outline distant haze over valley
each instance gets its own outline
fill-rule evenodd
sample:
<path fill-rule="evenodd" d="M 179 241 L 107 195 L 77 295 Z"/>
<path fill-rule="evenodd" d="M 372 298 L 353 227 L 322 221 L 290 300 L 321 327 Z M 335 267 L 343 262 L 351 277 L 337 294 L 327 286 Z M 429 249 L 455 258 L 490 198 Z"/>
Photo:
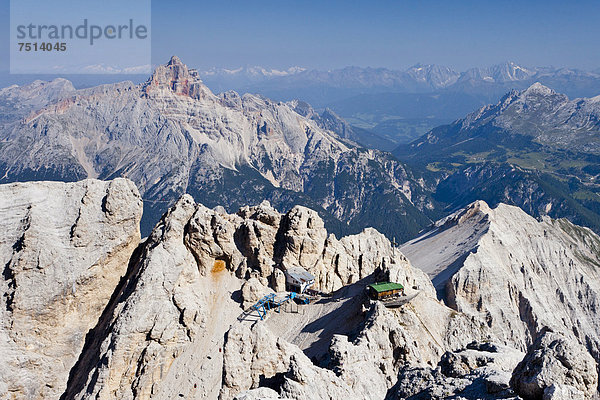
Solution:
<path fill-rule="evenodd" d="M 366 146 L 390 151 L 400 144 L 411 142 L 434 127 L 452 122 L 484 105 L 493 103 L 511 89 L 525 89 L 537 81 L 572 98 L 592 97 L 600 93 L 600 68 L 589 71 L 579 69 L 546 67 L 527 67 L 511 61 L 487 67 L 474 67 L 461 72 L 449 67 L 431 64 L 417 64 L 405 70 L 395 69 L 351 66 L 333 70 L 319 70 L 296 66 L 281 69 L 256 66 L 247 66 L 235 68 L 210 68 L 198 71 L 200 78 L 215 93 L 233 90 L 241 94 L 245 93 L 260 94 L 272 99 L 282 101 L 299 100 L 307 102 L 318 111 L 329 109 L 346 120 L 355 132 L 355 140 Z M 80 75 L 66 76 L 77 89 L 129 80 L 137 84 L 147 80 L 146 75 L 129 75 L 108 74 L 104 75 Z M 54 76 L 6 75 L 0 78 L 0 84 L 7 87 L 10 83 L 25 84 L 35 79 L 52 80 Z"/>
<path fill-rule="evenodd" d="M 259 93 L 276 100 L 286 101 L 298 99 L 308 102 L 317 109 L 329 108 L 350 123 L 357 130 L 358 141 L 368 146 L 391 151 L 397 144 L 408 143 L 434 127 L 451 122 L 484 105 L 495 102 L 510 89 L 525 89 L 536 81 L 573 98 L 600 95 L 600 71 L 586 71 L 578 69 L 546 67 L 526 67 L 511 61 L 483 68 L 478 67 L 459 72 L 449 67 L 430 64 L 417 64 L 405 70 L 353 66 L 325 71 L 305 68 L 297 66 L 279 70 L 256 66 L 250 66 L 233 69 L 216 68 L 200 71 L 200 75 L 206 85 L 216 92 L 231 90 L 239 92 Z"/>
<path fill-rule="evenodd" d="M 136 182 L 145 201 L 142 231 L 146 234 L 170 204 L 186 192 L 210 207 L 221 205 L 232 211 L 245 204 L 257 204 L 266 198 L 280 211 L 299 203 L 316 209 L 335 234 L 355 233 L 370 225 L 399 240 L 410 239 L 436 219 L 479 198 L 495 206 L 500 202 L 517 205 L 535 216 L 567 217 L 575 222 L 600 231 L 600 209 L 598 173 L 600 114 L 598 97 L 573 99 L 538 82 L 572 86 L 570 92 L 587 93 L 600 83 L 599 74 L 579 71 L 523 68 L 513 63 L 461 73 L 435 66 L 418 66 L 402 72 L 380 69 L 349 68 L 329 72 L 307 71 L 296 68 L 283 71 L 260 69 L 212 72 L 201 81 L 202 73 L 186 66 L 175 56 L 141 84 L 126 82 L 78 90 L 65 78 L 0 90 L 1 123 L 0 182 L 35 180 L 78 180 L 89 176 L 108 180 L 122 175 Z M 337 93 L 343 97 L 320 109 L 303 100 L 279 101 L 264 96 L 274 87 L 288 88 L 291 98 L 303 98 L 300 91 L 321 90 L 322 95 Z M 224 91 L 217 95 L 205 84 L 220 76 L 255 76 L 255 95 Z M 377 122 L 373 127 L 361 125 L 363 121 Z M 525 85 L 527 90 L 508 89 Z"/>

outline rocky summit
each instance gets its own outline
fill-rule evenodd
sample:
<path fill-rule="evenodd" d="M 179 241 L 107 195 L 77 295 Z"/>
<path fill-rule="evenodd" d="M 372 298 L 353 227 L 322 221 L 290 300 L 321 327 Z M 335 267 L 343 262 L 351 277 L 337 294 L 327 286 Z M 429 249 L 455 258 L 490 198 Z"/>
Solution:
<path fill-rule="evenodd" d="M 133 182 L 122 178 L 106 182 L 90 179 L 75 183 L 37 182 L 0 185 L 3 257 L 0 389 L 0 398 L 123 399 L 444 399 L 541 399 L 592 398 L 597 395 L 598 373 L 596 298 L 597 235 L 588 230 L 560 220 L 534 220 L 515 207 L 502 205 L 492 209 L 481 201 L 437 223 L 433 231 L 397 250 L 385 236 L 372 228 L 340 238 L 328 232 L 318 212 L 299 205 L 281 214 L 267 201 L 229 213 L 223 207 L 207 208 L 186 194 L 167 210 L 148 237 L 140 240 L 141 197 Z M 367 297 L 365 285 L 383 281 L 402 283 L 406 301 L 397 306 Z M 287 295 L 289 275 L 300 268 L 315 279 L 309 291 L 294 300 Z M 271 299 L 265 308 L 252 307 L 266 297 Z"/>
<path fill-rule="evenodd" d="M 256 204 L 267 198 L 281 212 L 299 203 L 319 211 L 329 229 L 339 234 L 356 233 L 371 225 L 392 236 L 407 239 L 430 222 L 428 216 L 433 206 L 420 176 L 386 153 L 363 148 L 344 138 L 353 136 L 337 116 L 330 113 L 318 118 L 297 102 L 275 102 L 261 96 L 228 92 L 215 95 L 203 83 L 196 72 L 174 57 L 166 64 L 158 66 L 146 83 L 136 85 L 126 82 L 76 90 L 65 80 L 10 87 L 0 91 L 0 106 L 6 110 L 0 120 L 0 182 L 43 180 L 75 181 L 86 178 L 112 179 L 116 177 L 125 177 L 135 182 L 146 203 L 141 232 L 147 235 L 163 213 L 186 192 L 209 207 L 223 205 L 231 212 L 247 204 Z"/>
<path fill-rule="evenodd" d="M 548 327 L 585 345 L 596 359 L 600 361 L 597 307 L 600 291 L 600 279 L 597 260 L 600 237 L 588 229 L 577 226 L 566 220 L 553 220 L 548 218 L 538 221 L 516 207 L 501 204 L 493 210 L 485 202 L 477 202 L 439 222 L 433 230 L 401 246 L 401 251 L 416 265 L 429 273 L 436 285 L 439 297 L 456 310 L 482 319 L 504 343 L 509 343 L 524 351 L 538 338 L 543 328 Z"/>

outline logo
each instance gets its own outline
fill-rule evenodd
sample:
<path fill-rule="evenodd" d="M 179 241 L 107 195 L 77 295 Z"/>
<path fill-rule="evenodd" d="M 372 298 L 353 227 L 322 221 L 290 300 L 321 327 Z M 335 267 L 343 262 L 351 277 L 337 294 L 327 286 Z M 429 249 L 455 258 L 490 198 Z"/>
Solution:
<path fill-rule="evenodd" d="M 89 39 L 89 44 L 92 45 L 100 39 L 120 39 L 129 38 L 146 39 L 148 36 L 148 28 L 144 25 L 134 25 L 133 19 L 129 19 L 128 24 L 118 25 L 119 24 L 103 26 L 88 24 L 88 19 L 84 19 L 82 24 L 75 27 L 71 25 L 38 25 L 31 23 L 27 25 L 19 25 L 16 27 L 17 33 L 17 39 L 31 41 L 36 40 L 49 41 L 56 40 Z"/>
<path fill-rule="evenodd" d="M 11 0 L 10 67 L 12 73 L 57 74 L 86 73 L 90 74 L 107 73 L 129 74 L 134 73 L 149 73 L 151 68 L 151 19 L 150 0 L 131 0 L 125 1 L 105 0 L 101 2 L 86 0 L 75 2 L 68 0 L 55 0 L 51 2 L 40 2 L 36 0 Z"/>

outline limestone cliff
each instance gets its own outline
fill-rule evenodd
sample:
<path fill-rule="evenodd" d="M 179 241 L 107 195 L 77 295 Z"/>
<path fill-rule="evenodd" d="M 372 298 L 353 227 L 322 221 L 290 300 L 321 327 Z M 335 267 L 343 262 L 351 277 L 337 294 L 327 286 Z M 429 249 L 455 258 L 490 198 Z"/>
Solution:
<path fill-rule="evenodd" d="M 557 399 L 567 396 L 594 396 L 597 388 L 596 358 L 595 269 L 599 239 L 590 231 L 563 221 L 535 221 L 516 208 L 502 205 L 493 210 L 481 201 L 439 222 L 433 231 L 402 247 L 408 259 L 374 228 L 339 239 L 328 233 L 318 212 L 298 205 L 282 215 L 266 202 L 229 214 L 221 207 L 209 209 L 186 194 L 172 206 L 142 243 L 139 238 L 141 199 L 132 182 L 120 178 L 107 183 L 88 179 L 77 184 L 42 183 L 0 185 L 4 260 L 1 336 L 0 394 L 7 398 L 117 399 L 149 399 L 182 398 L 231 400 L 264 398 L 317 399 L 415 399 L 457 397 L 472 399 L 514 398 L 515 392 Z M 248 306 L 266 293 L 284 294 L 286 268 L 300 265 L 316 277 L 314 288 L 322 293 L 303 306 L 290 301 L 268 312 L 264 320 Z M 403 283 L 412 301 L 398 308 L 389 308 L 365 296 L 365 284 L 382 279 Z M 409 257 L 419 266 L 426 259 L 436 274 L 452 272 L 443 285 L 435 286 L 423 271 L 412 266 Z M 548 335 L 548 327 L 562 331 L 559 337 Z M 441 294 L 453 309 L 436 299 Z"/>
<path fill-rule="evenodd" d="M 86 334 L 96 323 L 119 281 L 126 271 L 129 258 L 140 241 L 139 226 L 142 208 L 141 198 L 134 184 L 124 178 L 108 182 L 90 180 L 74 183 L 41 182 L 4 185 L 0 186 L 0 253 L 3 277 L 0 281 L 0 398 L 58 398 L 65 389 L 69 373 L 84 347 Z"/>

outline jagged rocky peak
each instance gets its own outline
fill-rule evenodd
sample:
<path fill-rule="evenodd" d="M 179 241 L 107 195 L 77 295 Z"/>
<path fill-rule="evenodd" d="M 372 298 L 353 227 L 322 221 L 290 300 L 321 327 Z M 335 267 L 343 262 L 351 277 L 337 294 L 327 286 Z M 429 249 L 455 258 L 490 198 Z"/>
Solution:
<path fill-rule="evenodd" d="M 597 327 L 597 314 L 600 301 L 600 275 L 597 267 L 600 263 L 600 237 L 590 230 L 573 224 L 565 219 L 555 220 L 546 217 L 536 220 L 517 207 L 501 204 L 492 209 L 481 208 L 482 202 L 478 202 L 455 214 L 454 220 L 462 218 L 462 224 L 443 224 L 400 248 L 413 264 L 428 272 L 440 296 L 454 309 L 481 321 L 490 328 L 501 343 L 509 344 L 523 351 L 539 338 L 544 328 L 548 327 L 583 345 L 596 361 L 600 360 L 600 338 Z M 478 214 L 486 218 L 475 218 Z"/>
<path fill-rule="evenodd" d="M 158 66 L 155 70 L 153 74 L 144 86 L 145 93 L 149 95 L 154 93 L 171 92 L 178 95 L 188 96 L 194 99 L 198 99 L 213 95 L 211 91 L 205 86 L 199 76 L 197 70 L 188 68 L 177 56 L 173 56 L 167 64 Z"/>
<path fill-rule="evenodd" d="M 304 207 L 295 207 L 283 216 L 265 202 L 257 206 L 244 207 L 236 214 L 226 214 L 222 208 L 209 209 L 185 195 L 167 212 L 138 252 L 133 255 L 123 294 L 108 306 L 95 331 L 95 335 L 73 370 L 65 398 L 106 398 L 112 394 L 120 398 L 159 398 L 196 397 L 230 399 L 241 391 L 254 388 L 285 373 L 287 379 L 278 391 L 290 398 L 372 398 L 373 389 L 381 398 L 394 381 L 402 362 L 396 362 L 394 354 L 404 354 L 402 360 L 434 363 L 442 353 L 481 336 L 482 329 L 433 299 L 431 284 L 421 271 L 412 269 L 404 257 L 393 250 L 389 241 L 373 229 L 338 240 L 326 232 L 317 213 Z M 240 305 L 248 306 L 279 284 L 285 264 L 302 266 L 316 277 L 315 288 L 326 292 L 342 289 L 335 297 L 306 306 L 302 313 L 272 311 L 266 321 L 259 321 L 256 314 L 246 315 Z M 378 269 L 389 269 L 395 280 L 407 283 L 407 291 L 422 290 L 413 308 L 397 323 L 393 312 L 381 306 L 366 315 L 363 306 L 364 281 Z M 347 334 L 357 329 L 365 331 L 356 341 L 338 337 L 335 341 L 335 364 L 343 368 L 340 378 L 331 370 L 313 364 L 306 352 L 324 357 L 334 335 Z M 364 363 L 351 365 L 353 358 L 345 352 L 361 352 Z M 375 389 L 368 388 L 372 379 L 382 383 Z M 385 361 L 385 371 L 379 372 L 382 357 Z M 356 389 L 350 382 L 363 381 Z M 369 379 L 364 379 L 364 371 L 369 371 Z"/>
<path fill-rule="evenodd" d="M 552 89 L 538 82 L 536 82 L 527 88 L 521 91 L 514 91 L 508 94 L 507 98 L 511 100 L 500 109 L 506 113 L 506 108 L 511 106 L 520 114 L 524 112 L 532 113 L 538 110 L 545 113 L 550 114 L 569 102 L 568 96 L 556 92 Z M 547 118 L 544 114 L 539 116 L 540 119 Z"/>
<path fill-rule="evenodd" d="M 524 80 L 534 75 L 535 71 L 521 66 L 513 62 L 509 61 L 498 65 L 491 68 L 495 73 L 497 80 L 512 81 Z"/>
<path fill-rule="evenodd" d="M 419 82 L 424 82 L 428 83 L 435 88 L 441 88 L 449 86 L 455 83 L 460 78 L 460 74 L 448 67 L 429 64 L 422 64 L 418 63 L 410 68 L 405 72 Z"/>
<path fill-rule="evenodd" d="M 516 297 L 505 293 L 506 277 L 518 275 L 517 269 L 495 273 L 499 261 L 507 258 L 502 246 L 508 248 L 517 261 L 524 257 L 512 235 L 525 242 L 526 251 L 540 257 L 536 237 L 554 243 L 554 233 L 544 224 L 547 235 L 534 226 L 544 223 L 523 217 L 515 207 L 503 206 L 492 209 L 480 201 L 452 217 L 458 227 L 476 238 L 477 253 L 490 269 L 475 269 L 465 285 L 457 285 L 457 295 L 474 297 L 481 311 L 451 309 L 438 301 L 431 281 L 373 228 L 338 240 L 326 230 L 318 212 L 298 205 L 282 215 L 267 202 L 242 208 L 234 215 L 219 207 L 209 209 L 186 194 L 167 211 L 146 240 L 139 242 L 140 197 L 132 183 L 121 178 L 112 182 L 88 181 L 73 184 L 43 183 L 0 185 L 0 200 L 17 199 L 11 213 L 0 209 L 1 223 L 7 238 L 0 260 L 5 266 L 0 313 L 0 398 L 17 393 L 16 398 L 43 397 L 73 399 L 153 399 L 196 398 L 230 400 L 247 398 L 382 399 L 463 397 L 469 399 L 514 398 L 509 380 L 528 382 L 538 383 L 549 393 L 593 393 L 596 384 L 595 363 L 578 340 L 585 334 L 588 347 L 593 346 L 592 322 L 582 315 L 577 335 L 570 333 L 558 338 L 539 339 L 530 350 L 518 376 L 511 373 L 524 356 L 518 340 L 506 340 L 508 328 L 519 333 L 519 318 L 505 301 Z M 313 297 L 310 303 L 270 311 L 264 320 L 247 308 L 264 294 L 285 291 L 285 270 L 289 265 L 301 266 L 315 276 L 315 289 L 333 293 Z M 404 284 L 410 303 L 400 308 L 389 308 L 364 296 L 366 284 L 380 278 Z M 542 318 L 530 292 L 514 283 L 514 289 L 531 302 L 521 308 L 542 324 L 553 322 Z M 567 320 L 564 303 L 552 302 L 558 291 L 537 289 L 560 320 Z M 600 241 L 570 224 L 559 228 L 575 240 L 583 237 L 591 250 Z M 544 274 L 534 269 L 536 275 L 514 280 L 519 282 L 544 281 Z M 484 221 L 489 231 L 474 235 L 474 229 Z M 592 298 L 591 287 L 576 292 Z M 548 257 L 560 260 L 551 244 Z M 556 275 L 554 281 L 581 281 Z M 557 384 L 546 390 L 549 375 Z M 437 254 L 437 248 L 430 241 L 429 254 Z M 549 260 L 540 269 L 551 269 Z M 44 197 L 42 202 L 23 201 Z M 499 308 L 509 319 L 503 322 Z"/>
<path fill-rule="evenodd" d="M 466 71 L 462 74 L 460 79 L 461 81 L 470 80 L 481 81 L 489 83 L 495 82 L 498 83 L 520 81 L 525 80 L 535 75 L 536 71 L 535 69 L 528 69 L 518 65 L 513 62 L 507 62 L 484 68 L 472 68 Z"/>
<path fill-rule="evenodd" d="M 486 202 L 482 200 L 479 200 L 472 203 L 466 207 L 460 210 L 437 222 L 436 222 L 435 226 L 445 228 L 457 225 L 460 225 L 474 221 L 478 222 L 485 221 L 489 218 L 492 213 L 492 210 Z"/>

